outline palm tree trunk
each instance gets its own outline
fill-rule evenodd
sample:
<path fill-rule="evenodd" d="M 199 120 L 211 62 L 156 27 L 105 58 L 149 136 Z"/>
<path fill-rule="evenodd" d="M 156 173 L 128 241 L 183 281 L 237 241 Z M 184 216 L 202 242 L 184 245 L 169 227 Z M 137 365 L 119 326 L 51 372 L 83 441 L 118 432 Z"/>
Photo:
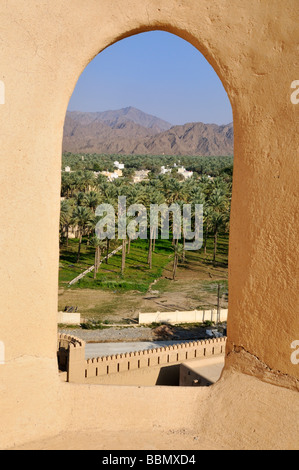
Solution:
<path fill-rule="evenodd" d="M 101 260 L 101 258 L 102 250 L 100 246 L 98 248 L 98 260 L 97 273 L 98 271 L 100 266 Z"/>
<path fill-rule="evenodd" d="M 204 253 L 206 256 L 207 246 L 208 230 L 208 227 L 206 227 L 204 241 Z"/>
<path fill-rule="evenodd" d="M 153 233 L 154 232 L 150 231 L 149 249 L 148 256 L 148 263 L 151 270 L 152 268 L 152 261 L 153 247 L 154 241 L 153 237 Z"/>
<path fill-rule="evenodd" d="M 178 240 L 176 240 L 175 243 L 175 253 L 173 267 L 173 280 L 175 280 L 177 267 L 178 263 L 178 251 L 177 253 Z"/>
<path fill-rule="evenodd" d="M 149 251 L 148 260 L 149 268 L 152 269 L 152 257 L 153 245 L 153 241 L 151 238 L 150 242 Z"/>
<path fill-rule="evenodd" d="M 175 280 L 177 267 L 178 263 L 178 257 L 176 253 L 175 255 L 173 269 L 173 280 Z"/>
<path fill-rule="evenodd" d="M 96 278 L 97 274 L 98 258 L 98 247 L 96 247 L 95 252 L 95 257 L 94 272 L 94 281 Z"/>
<path fill-rule="evenodd" d="M 128 247 L 127 254 L 130 254 L 131 240 L 129 236 L 128 243 Z"/>
<path fill-rule="evenodd" d="M 108 238 L 107 239 L 106 255 L 106 264 L 108 264 L 108 260 L 109 250 L 110 239 Z"/>
<path fill-rule="evenodd" d="M 151 266 L 152 262 L 151 263 L 152 255 L 152 240 L 150 237 L 149 243 L 148 256 L 147 262 L 149 265 L 151 270 Z"/>
<path fill-rule="evenodd" d="M 77 258 L 77 263 L 79 262 L 80 258 L 81 247 L 82 239 L 82 233 L 80 230 L 79 241 L 78 249 Z"/>
<path fill-rule="evenodd" d="M 68 250 L 69 240 L 69 226 L 67 223 L 66 228 L 66 250 Z"/>
<path fill-rule="evenodd" d="M 121 274 L 124 275 L 125 268 L 126 254 L 126 239 L 123 239 L 122 244 L 122 261 L 121 270 Z"/>
<path fill-rule="evenodd" d="M 217 245 L 217 242 L 218 228 L 216 228 L 214 234 L 214 248 L 213 261 L 214 266 L 216 262 Z"/>

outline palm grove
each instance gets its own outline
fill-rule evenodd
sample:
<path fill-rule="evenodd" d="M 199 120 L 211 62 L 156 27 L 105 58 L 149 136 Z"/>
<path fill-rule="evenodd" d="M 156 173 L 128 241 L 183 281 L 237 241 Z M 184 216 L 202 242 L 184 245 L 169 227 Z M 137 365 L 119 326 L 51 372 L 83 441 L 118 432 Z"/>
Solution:
<path fill-rule="evenodd" d="M 206 255 L 208 238 L 212 240 L 213 246 L 211 262 L 216 265 L 219 234 L 228 234 L 232 183 L 233 157 L 212 157 L 122 156 L 125 167 L 122 177 L 110 182 L 99 171 L 112 169 L 115 156 L 99 155 L 88 155 L 84 156 L 65 154 L 63 158 L 63 169 L 67 164 L 72 168 L 71 172 L 62 172 L 61 193 L 60 234 L 60 247 L 67 251 L 69 247 L 69 233 L 74 234 L 77 243 L 76 255 L 73 262 L 80 263 L 82 244 L 94 248 L 94 279 L 96 279 L 102 261 L 108 262 L 108 254 L 121 244 L 118 240 L 112 241 L 108 238 L 101 240 L 95 236 L 95 228 L 99 219 L 96 215 L 96 208 L 103 203 L 113 205 L 117 220 L 118 214 L 118 196 L 126 196 L 128 205 L 141 204 L 149 211 L 151 204 L 166 204 L 170 207 L 173 202 L 179 205 L 188 204 L 203 204 L 203 239 L 202 252 Z M 184 263 L 185 255 L 185 241 L 182 235 L 182 239 L 172 241 L 172 278 L 175 279 L 178 263 Z M 156 241 L 151 231 L 148 219 L 148 239 L 146 243 L 148 269 L 152 270 L 152 258 L 156 248 Z M 130 252 L 132 239 L 128 238 L 122 241 L 122 256 L 119 276 L 126 277 L 126 257 Z M 134 184 L 132 180 L 135 170 L 148 169 L 148 179 Z M 193 177 L 186 179 L 177 171 L 177 164 L 184 165 L 186 169 L 193 171 Z M 171 172 L 161 175 L 161 165 L 172 168 Z"/>

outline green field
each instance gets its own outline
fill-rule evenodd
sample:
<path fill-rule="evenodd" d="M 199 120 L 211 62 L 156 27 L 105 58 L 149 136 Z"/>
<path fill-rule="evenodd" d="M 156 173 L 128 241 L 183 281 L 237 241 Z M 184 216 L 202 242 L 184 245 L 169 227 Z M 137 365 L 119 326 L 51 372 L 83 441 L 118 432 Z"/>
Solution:
<path fill-rule="evenodd" d="M 123 292 L 131 290 L 142 292 L 146 292 L 153 281 L 162 276 L 163 271 L 173 258 L 173 250 L 171 241 L 165 240 L 158 240 L 153 254 L 152 269 L 150 269 L 147 262 L 148 250 L 148 241 L 139 239 L 131 243 L 130 254 L 126 254 L 126 266 L 124 275 L 121 275 L 121 270 L 122 250 L 109 259 L 108 264 L 104 261 L 100 267 L 95 281 L 93 272 L 88 274 L 71 287 L 73 289 L 105 289 L 122 291 Z M 62 249 L 60 259 L 59 282 L 59 287 L 66 287 L 70 281 L 94 264 L 94 249 L 83 244 L 79 263 L 76 263 L 76 259 L 78 246 L 78 240 L 70 240 L 68 251 Z M 111 252 L 115 247 L 120 246 L 121 242 L 114 241 L 111 247 Z"/>

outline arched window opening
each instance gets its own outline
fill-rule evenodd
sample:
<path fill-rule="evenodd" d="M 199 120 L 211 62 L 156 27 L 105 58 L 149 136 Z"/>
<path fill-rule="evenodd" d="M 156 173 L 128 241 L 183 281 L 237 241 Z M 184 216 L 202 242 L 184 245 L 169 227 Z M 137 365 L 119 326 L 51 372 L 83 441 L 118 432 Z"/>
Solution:
<path fill-rule="evenodd" d="M 70 101 L 64 128 L 61 195 L 59 292 L 59 334 L 78 339 L 77 347 L 83 347 L 85 357 L 75 363 L 82 365 L 82 382 L 151 385 L 211 385 L 223 367 L 228 309 L 228 253 L 229 223 L 233 168 L 233 127 L 230 103 L 219 78 L 203 56 L 192 46 L 181 38 L 165 32 L 157 31 L 137 35 L 114 44 L 98 55 L 84 71 Z M 68 367 L 72 366 L 70 353 Z"/>

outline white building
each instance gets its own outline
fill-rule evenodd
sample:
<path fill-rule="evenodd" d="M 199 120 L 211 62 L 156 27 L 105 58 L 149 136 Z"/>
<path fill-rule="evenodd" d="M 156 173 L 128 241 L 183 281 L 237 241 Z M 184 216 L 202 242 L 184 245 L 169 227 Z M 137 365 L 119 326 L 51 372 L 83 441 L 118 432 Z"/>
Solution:
<path fill-rule="evenodd" d="M 108 178 L 108 182 L 109 180 L 110 182 L 120 177 L 122 177 L 122 170 L 118 169 L 113 172 L 106 171 L 98 172 L 100 173 Z"/>
<path fill-rule="evenodd" d="M 161 166 L 161 173 L 159 174 L 165 175 L 163 174 L 170 173 L 172 170 L 168 168 L 166 168 L 164 167 L 166 166 Z"/>
<path fill-rule="evenodd" d="M 120 170 L 123 170 L 125 167 L 126 166 L 122 163 L 117 162 L 119 161 L 115 161 L 114 164 L 114 166 Z"/>
<path fill-rule="evenodd" d="M 184 175 L 182 176 L 186 179 L 192 177 L 193 173 L 192 171 L 188 171 L 183 167 L 179 168 L 178 169 L 178 173 Z"/>
<path fill-rule="evenodd" d="M 134 183 L 138 183 L 147 179 L 150 172 L 150 170 L 138 170 L 140 171 L 135 171 L 134 178 L 133 176 L 133 181 Z"/>

